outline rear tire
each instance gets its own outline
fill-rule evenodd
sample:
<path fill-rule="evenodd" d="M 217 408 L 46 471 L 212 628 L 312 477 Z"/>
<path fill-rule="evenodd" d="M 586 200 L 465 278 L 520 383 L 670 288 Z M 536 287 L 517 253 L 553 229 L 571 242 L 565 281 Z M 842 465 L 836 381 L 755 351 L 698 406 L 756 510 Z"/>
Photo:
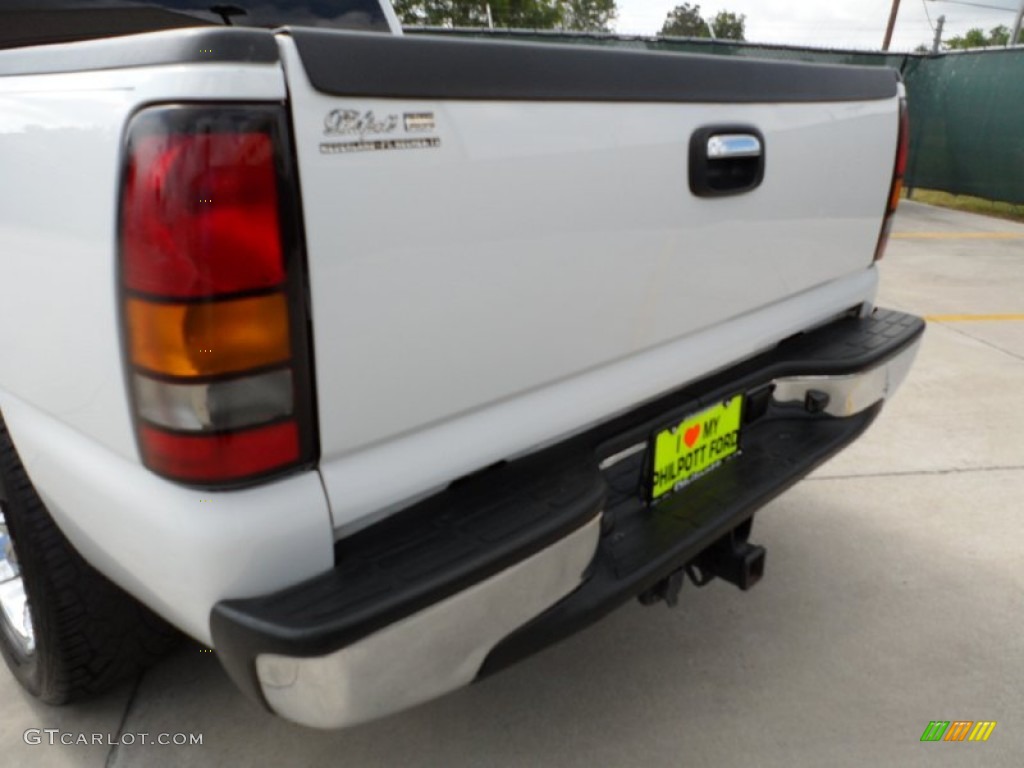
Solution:
<path fill-rule="evenodd" d="M 160 659 L 181 637 L 177 631 L 89 565 L 56 526 L 26 474 L 3 421 L 0 416 L 0 501 L 9 539 L 4 545 L 17 554 L 4 572 L 9 584 L 19 587 L 12 577 L 19 569 L 29 618 L 17 614 L 18 598 L 1 603 L 8 611 L 0 610 L 0 651 L 18 682 L 34 696 L 49 704 L 62 704 L 104 691 Z"/>

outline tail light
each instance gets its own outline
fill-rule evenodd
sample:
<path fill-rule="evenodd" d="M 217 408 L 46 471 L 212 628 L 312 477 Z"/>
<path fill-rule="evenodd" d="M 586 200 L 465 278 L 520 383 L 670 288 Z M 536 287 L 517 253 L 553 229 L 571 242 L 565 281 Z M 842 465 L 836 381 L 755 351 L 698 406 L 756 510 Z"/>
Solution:
<path fill-rule="evenodd" d="M 138 445 L 145 466 L 164 477 L 192 485 L 237 485 L 315 463 L 317 449 L 311 352 L 297 195 L 285 116 L 279 106 L 251 105 L 223 107 L 178 106 L 150 108 L 136 115 L 128 126 L 119 223 L 121 308 L 123 345 Z"/>
<path fill-rule="evenodd" d="M 884 254 L 890 235 L 893 218 L 898 206 L 902 192 L 909 150 L 909 116 L 906 99 L 901 97 L 899 104 L 899 123 L 897 149 L 893 175 L 888 198 L 886 211 L 879 239 L 877 245 L 874 260 L 879 261 Z"/>

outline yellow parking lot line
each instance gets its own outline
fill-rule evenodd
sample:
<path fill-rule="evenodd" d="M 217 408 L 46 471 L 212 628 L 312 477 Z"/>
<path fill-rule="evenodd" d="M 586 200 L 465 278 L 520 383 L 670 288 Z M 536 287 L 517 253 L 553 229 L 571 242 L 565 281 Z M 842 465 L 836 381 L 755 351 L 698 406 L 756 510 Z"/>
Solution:
<path fill-rule="evenodd" d="M 898 232 L 891 235 L 892 239 L 914 240 L 919 239 L 926 240 L 955 239 L 998 240 L 1024 239 L 1024 233 L 1010 232 Z"/>
<path fill-rule="evenodd" d="M 935 315 L 925 315 L 924 320 L 931 322 L 1007 322 L 1024 321 L 1024 313 L 1012 314 L 957 314 Z"/>

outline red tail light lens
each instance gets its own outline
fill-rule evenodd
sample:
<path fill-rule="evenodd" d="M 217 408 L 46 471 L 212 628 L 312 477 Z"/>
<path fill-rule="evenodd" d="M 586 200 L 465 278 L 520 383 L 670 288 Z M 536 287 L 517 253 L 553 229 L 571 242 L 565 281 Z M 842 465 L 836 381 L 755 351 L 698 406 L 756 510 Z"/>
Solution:
<path fill-rule="evenodd" d="M 281 240 L 276 178 L 271 137 L 262 133 L 154 134 L 139 138 L 134 144 L 123 195 L 124 284 L 127 289 L 169 297 L 199 297 L 279 286 L 285 279 Z"/>
<path fill-rule="evenodd" d="M 292 420 L 239 432 L 227 432 L 210 436 L 178 434 L 142 425 L 139 434 L 142 447 L 151 464 L 165 475 L 201 482 L 223 482 L 260 474 L 294 462 L 299 452 L 299 438 L 296 424 Z"/>
<path fill-rule="evenodd" d="M 892 182 L 890 188 L 885 216 L 875 255 L 875 261 L 881 260 L 888 243 L 893 217 L 897 210 L 902 192 L 909 151 L 909 116 L 906 99 L 901 99 L 899 109 L 899 128 L 896 157 Z"/>
<path fill-rule="evenodd" d="M 137 114 L 128 127 L 120 212 L 120 270 L 124 347 L 140 452 L 147 467 L 170 479 L 198 485 L 236 485 L 314 463 L 316 448 L 310 342 L 306 320 L 301 235 L 286 121 L 280 107 L 252 105 L 216 107 L 156 107 Z"/>

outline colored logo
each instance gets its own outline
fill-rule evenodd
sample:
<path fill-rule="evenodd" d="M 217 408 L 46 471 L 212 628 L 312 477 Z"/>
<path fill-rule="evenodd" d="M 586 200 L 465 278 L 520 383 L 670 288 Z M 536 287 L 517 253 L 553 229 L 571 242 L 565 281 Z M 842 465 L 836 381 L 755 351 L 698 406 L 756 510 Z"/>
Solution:
<path fill-rule="evenodd" d="M 944 741 L 951 742 L 976 741 L 982 742 L 988 740 L 997 724 L 995 721 L 930 721 L 919 741 L 926 742 Z"/>

